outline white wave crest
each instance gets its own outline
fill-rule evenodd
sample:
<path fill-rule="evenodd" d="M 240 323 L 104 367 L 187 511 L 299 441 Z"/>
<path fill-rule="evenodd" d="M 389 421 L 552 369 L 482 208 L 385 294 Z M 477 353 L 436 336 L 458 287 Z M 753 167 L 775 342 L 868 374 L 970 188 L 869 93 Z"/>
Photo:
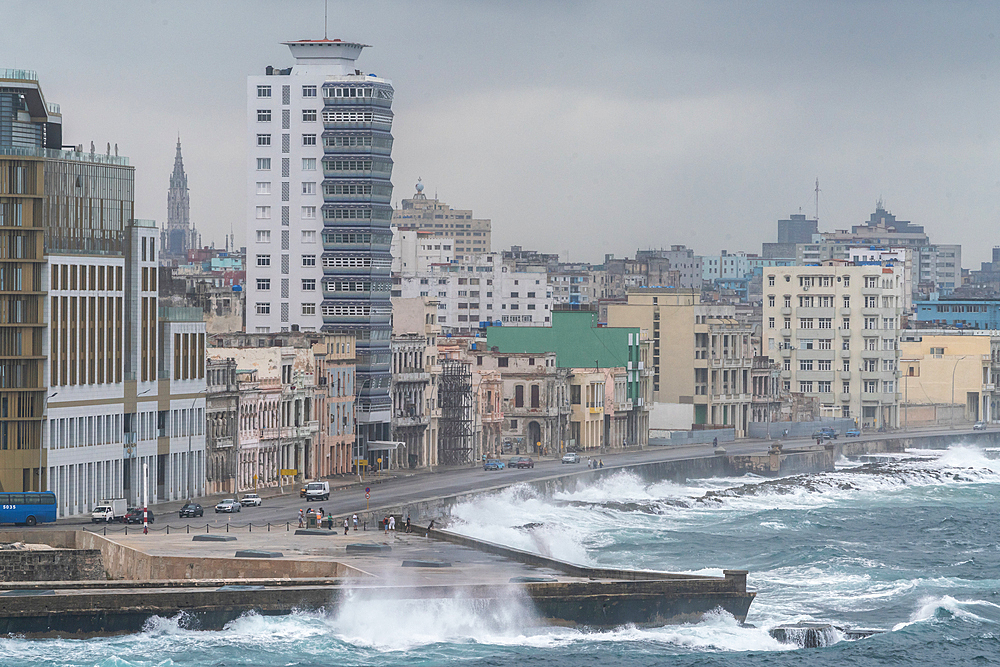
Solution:
<path fill-rule="evenodd" d="M 981 607 L 1000 609 L 1000 605 L 984 600 L 958 600 L 950 595 L 922 597 L 916 610 L 911 616 L 910 620 L 898 624 L 893 627 L 894 631 L 902 629 L 911 625 L 943 618 L 956 618 L 983 623 L 992 621 L 971 611 L 970 608 Z"/>

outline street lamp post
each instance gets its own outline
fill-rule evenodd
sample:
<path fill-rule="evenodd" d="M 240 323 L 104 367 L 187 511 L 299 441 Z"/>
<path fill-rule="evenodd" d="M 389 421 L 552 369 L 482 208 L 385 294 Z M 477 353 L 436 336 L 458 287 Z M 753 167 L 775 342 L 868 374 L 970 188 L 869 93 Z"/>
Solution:
<path fill-rule="evenodd" d="M 188 492 L 188 502 L 192 502 L 193 497 L 192 493 L 193 481 L 192 440 L 193 430 L 194 430 L 197 398 L 192 401 L 192 415 L 189 423 L 188 454 L 187 466 L 188 478 L 187 488 Z"/>
<path fill-rule="evenodd" d="M 38 491 L 40 492 L 44 491 L 43 484 L 43 446 L 44 434 L 40 434 L 39 445 L 39 472 Z M 56 391 L 46 397 L 46 400 L 50 399 L 58 395 L 59 391 Z"/>

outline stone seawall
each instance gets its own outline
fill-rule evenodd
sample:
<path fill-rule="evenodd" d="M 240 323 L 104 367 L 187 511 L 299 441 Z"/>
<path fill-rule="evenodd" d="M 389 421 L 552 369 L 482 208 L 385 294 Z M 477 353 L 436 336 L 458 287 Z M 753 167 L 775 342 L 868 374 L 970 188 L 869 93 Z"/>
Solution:
<path fill-rule="evenodd" d="M 101 551 L 97 549 L 54 549 L 50 550 L 0 550 L 0 582 L 10 582 L 97 580 L 106 578 Z"/>
<path fill-rule="evenodd" d="M 592 485 L 604 478 L 625 471 L 647 484 L 662 481 L 681 483 L 688 479 L 744 475 L 748 473 L 774 477 L 832 471 L 839 458 L 878 453 L 899 453 L 909 449 L 944 449 L 958 441 L 980 447 L 1000 446 L 1000 430 L 930 434 L 911 434 L 893 433 L 877 439 L 841 439 L 821 444 L 784 449 L 779 453 L 763 452 L 759 454 L 741 455 L 718 454 L 682 459 L 569 471 L 546 478 L 517 483 L 527 494 L 548 497 L 557 492 L 572 492 Z M 389 513 L 402 517 L 410 516 L 413 522 L 423 527 L 431 520 L 445 521 L 454 507 L 484 494 L 499 493 L 516 484 L 506 484 L 455 495 L 428 498 L 417 502 L 378 507 L 365 514 L 372 525 Z"/>

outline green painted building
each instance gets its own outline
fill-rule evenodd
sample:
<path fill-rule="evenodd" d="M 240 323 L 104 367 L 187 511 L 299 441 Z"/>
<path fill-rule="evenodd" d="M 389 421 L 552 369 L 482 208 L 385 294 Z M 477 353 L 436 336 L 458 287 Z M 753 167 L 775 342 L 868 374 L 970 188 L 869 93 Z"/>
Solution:
<path fill-rule="evenodd" d="M 555 352 L 557 356 L 557 366 L 563 368 L 610 368 L 621 367 L 627 370 L 627 396 L 634 401 L 640 398 L 640 329 L 630 327 L 599 327 L 597 313 L 592 311 L 563 311 L 557 310 L 552 312 L 552 327 L 488 327 L 487 332 L 487 349 L 497 348 L 500 353 L 530 353 Z"/>

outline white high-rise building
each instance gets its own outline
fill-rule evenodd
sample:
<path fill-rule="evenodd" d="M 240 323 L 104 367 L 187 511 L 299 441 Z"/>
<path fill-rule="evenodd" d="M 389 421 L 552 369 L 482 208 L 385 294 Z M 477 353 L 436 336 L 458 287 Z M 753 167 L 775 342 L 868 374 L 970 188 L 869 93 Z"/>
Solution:
<path fill-rule="evenodd" d="M 317 331 L 322 327 L 321 305 L 323 300 L 322 282 L 323 176 L 323 85 L 331 75 L 346 74 L 346 62 L 354 74 L 353 60 L 334 57 L 317 57 L 295 49 L 302 42 L 287 43 L 296 57 L 294 66 L 283 69 L 267 67 L 264 74 L 247 76 L 247 124 L 246 329 L 249 333 L 288 331 L 294 323 L 302 330 Z"/>

